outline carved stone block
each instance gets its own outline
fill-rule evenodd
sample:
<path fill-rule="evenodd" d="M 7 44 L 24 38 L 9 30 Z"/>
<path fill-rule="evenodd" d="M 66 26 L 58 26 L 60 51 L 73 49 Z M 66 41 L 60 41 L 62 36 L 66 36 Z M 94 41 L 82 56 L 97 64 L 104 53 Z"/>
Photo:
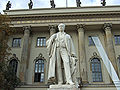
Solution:
<path fill-rule="evenodd" d="M 50 85 L 50 88 L 47 90 L 80 90 L 80 88 L 76 88 L 76 86 L 74 85 Z"/>

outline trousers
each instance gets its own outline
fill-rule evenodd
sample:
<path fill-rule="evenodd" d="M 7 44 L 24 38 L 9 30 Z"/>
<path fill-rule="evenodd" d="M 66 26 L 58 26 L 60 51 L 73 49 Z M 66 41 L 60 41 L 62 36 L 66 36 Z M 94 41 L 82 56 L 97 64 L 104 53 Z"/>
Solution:
<path fill-rule="evenodd" d="M 61 47 L 62 48 L 58 47 L 56 51 L 57 53 L 56 52 L 57 56 L 56 54 L 57 59 L 56 63 L 57 61 L 57 68 L 56 72 L 57 70 L 58 83 L 63 83 L 62 71 L 61 66 L 61 61 L 63 61 L 63 64 L 65 72 L 66 83 L 71 83 L 72 81 L 70 70 L 70 63 L 68 53 L 66 49 L 67 48 Z"/>

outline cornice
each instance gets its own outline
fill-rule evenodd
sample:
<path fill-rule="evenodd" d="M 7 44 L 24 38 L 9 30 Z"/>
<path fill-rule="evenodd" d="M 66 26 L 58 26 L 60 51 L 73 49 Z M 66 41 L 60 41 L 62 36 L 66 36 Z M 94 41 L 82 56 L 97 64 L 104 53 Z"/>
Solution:
<path fill-rule="evenodd" d="M 70 19 L 85 18 L 103 18 L 110 17 L 110 18 L 114 17 L 112 18 L 116 17 L 120 17 L 120 12 L 105 12 L 107 13 L 101 12 L 102 13 L 98 12 L 100 13 L 74 13 L 60 14 L 52 14 L 46 15 L 48 14 L 38 15 L 25 15 L 11 16 L 10 17 L 13 21 L 20 20 L 24 20 L 22 21 L 29 20 L 43 20 L 58 19 Z"/>

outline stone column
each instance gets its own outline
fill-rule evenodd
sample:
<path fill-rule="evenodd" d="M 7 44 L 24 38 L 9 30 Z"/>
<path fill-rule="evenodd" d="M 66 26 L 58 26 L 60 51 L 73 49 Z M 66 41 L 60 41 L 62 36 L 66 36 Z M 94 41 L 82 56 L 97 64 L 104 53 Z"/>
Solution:
<path fill-rule="evenodd" d="M 49 25 L 50 35 L 50 36 L 54 34 L 55 32 L 56 34 L 56 25 Z"/>
<path fill-rule="evenodd" d="M 30 30 L 30 26 L 27 26 L 23 27 L 24 31 L 23 44 L 21 57 L 21 61 L 20 70 L 20 75 L 19 73 L 21 81 L 24 83 L 26 82 L 27 76 L 27 70 L 26 70 L 28 62 L 29 56 L 29 42 Z"/>
<path fill-rule="evenodd" d="M 117 61 L 116 60 L 114 47 L 113 43 L 113 39 L 111 30 L 112 28 L 112 24 L 110 23 L 105 23 L 104 25 L 104 29 L 106 37 L 107 53 L 109 58 L 112 64 L 116 71 L 117 72 L 118 72 L 117 65 Z"/>
<path fill-rule="evenodd" d="M 78 39 L 79 43 L 78 44 L 79 48 L 79 52 L 80 66 L 80 75 L 82 79 L 83 83 L 87 83 L 88 82 L 87 75 L 87 68 L 86 64 L 87 66 L 86 59 L 85 46 L 85 38 L 84 25 L 80 24 L 77 25 L 78 35 Z"/>

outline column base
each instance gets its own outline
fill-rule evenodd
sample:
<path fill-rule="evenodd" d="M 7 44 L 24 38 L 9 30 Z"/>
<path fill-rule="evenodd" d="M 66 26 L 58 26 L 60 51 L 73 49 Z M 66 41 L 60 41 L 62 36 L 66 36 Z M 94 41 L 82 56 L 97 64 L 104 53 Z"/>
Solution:
<path fill-rule="evenodd" d="M 88 83 L 87 79 L 86 81 L 82 81 L 83 84 L 87 84 Z"/>
<path fill-rule="evenodd" d="M 80 90 L 80 88 L 76 88 L 76 86 L 74 85 L 50 85 L 50 88 L 47 90 Z"/>

